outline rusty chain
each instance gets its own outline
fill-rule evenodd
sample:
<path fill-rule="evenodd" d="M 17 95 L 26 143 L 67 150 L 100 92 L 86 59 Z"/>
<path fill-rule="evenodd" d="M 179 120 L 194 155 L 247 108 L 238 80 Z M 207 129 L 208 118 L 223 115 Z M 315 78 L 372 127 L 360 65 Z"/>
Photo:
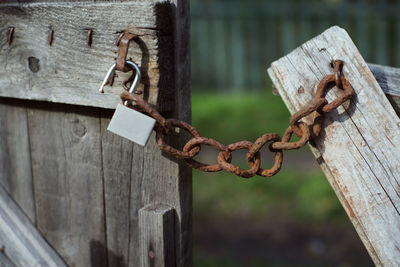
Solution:
<path fill-rule="evenodd" d="M 335 109 L 348 100 L 352 98 L 354 91 L 351 85 L 342 73 L 343 62 L 340 60 L 334 60 L 334 73 L 326 76 L 319 83 L 313 102 L 307 105 L 291 116 L 289 125 L 281 139 L 278 134 L 272 133 L 268 133 L 261 136 L 253 143 L 249 141 L 241 141 L 226 146 L 213 139 L 205 137 L 201 137 L 197 130 L 188 123 L 174 119 L 166 119 L 153 107 L 134 93 L 123 92 L 120 97 L 124 101 L 130 100 L 135 102 L 136 106 L 153 118 L 157 121 L 156 128 L 156 140 L 157 144 L 162 151 L 172 155 L 179 159 L 185 160 L 188 165 L 196 169 L 207 172 L 215 172 L 224 170 L 245 178 L 249 178 L 257 175 L 268 177 L 275 175 L 281 168 L 283 160 L 283 150 L 289 150 L 298 149 L 304 146 L 311 138 L 319 136 L 321 129 L 324 114 L 328 113 Z M 169 145 L 165 142 L 164 138 L 172 133 L 173 126 L 187 131 L 192 137 L 184 146 L 182 150 L 177 149 Z M 207 145 L 213 147 L 219 151 L 217 159 L 217 164 L 210 165 L 199 162 L 193 159 L 201 151 L 201 145 Z M 275 161 L 273 166 L 269 169 L 261 169 L 260 150 L 268 143 L 270 152 L 275 153 Z M 231 163 L 232 159 L 232 152 L 241 149 L 248 149 L 246 159 L 249 166 L 249 170 L 244 170 L 237 166 Z M 324 96 L 332 85 L 336 85 L 340 89 L 345 92 L 329 104 Z M 309 124 L 299 121 L 303 118 L 310 115 L 313 117 L 313 123 Z M 290 141 L 293 134 L 299 137 L 299 140 L 295 142 Z"/>

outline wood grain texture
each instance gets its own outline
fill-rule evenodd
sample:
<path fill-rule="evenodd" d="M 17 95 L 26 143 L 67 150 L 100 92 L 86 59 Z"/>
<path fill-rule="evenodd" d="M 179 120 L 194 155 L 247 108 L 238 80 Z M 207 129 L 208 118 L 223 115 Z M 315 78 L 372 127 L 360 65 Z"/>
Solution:
<path fill-rule="evenodd" d="M 28 119 L 35 198 L 37 223 L 38 228 L 52 245 L 70 266 L 107 266 L 106 243 L 103 190 L 103 180 L 100 121 L 98 110 L 88 109 L 77 106 L 68 106 L 43 103 L 29 103 Z"/>
<path fill-rule="evenodd" d="M 162 94 L 165 90 L 159 90 L 159 110 L 170 110 L 169 116 L 190 122 L 189 1 L 84 1 L 21 1 L 12 7 L 8 4 L 0 4 L 1 20 L 7 21 L 8 25 L 1 24 L 0 28 L 9 27 L 10 20 L 4 19 L 3 15 L 9 18 L 17 13 L 15 37 L 12 46 L 0 43 L 1 56 L 7 57 L 6 72 L 0 74 L 0 91 L 5 88 L 14 94 L 27 91 L 45 96 L 20 98 L 59 102 L 55 104 L 32 101 L 20 101 L 25 109 L 30 159 L 33 181 L 33 197 L 36 208 L 36 222 L 39 229 L 70 266 L 139 266 L 139 247 L 138 210 L 147 204 L 164 203 L 174 208 L 176 215 L 174 223 L 176 260 L 177 266 L 188 266 L 192 264 L 191 242 L 191 170 L 181 161 L 177 161 L 162 154 L 154 141 L 154 133 L 146 148 L 142 148 L 105 131 L 112 114 L 111 110 L 60 104 L 69 103 L 110 108 L 107 97 L 114 99 L 121 89 L 113 89 L 94 102 L 81 103 L 80 96 L 95 93 L 105 71 L 109 66 L 109 59 L 116 57 L 109 48 L 116 50 L 112 43 L 118 35 L 117 31 L 139 24 L 144 47 L 130 49 L 133 59 L 142 63 L 148 61 L 150 84 L 154 79 L 150 75 L 152 62 L 156 62 L 159 73 L 158 88 L 169 87 L 170 102 Z M 54 30 L 54 41 L 51 47 L 46 47 L 47 33 L 38 30 L 49 24 Z M 93 28 L 94 32 L 92 49 L 85 45 L 87 28 Z M 39 60 L 39 71 L 35 73 L 30 70 L 38 67 L 26 61 L 31 55 Z M 178 146 L 183 143 L 184 137 L 170 137 L 171 144 Z M 3 98 L 12 108 L 18 106 L 9 98 Z M 22 36 L 21 31 L 30 36 L 34 46 Z M 82 71 L 81 66 L 89 62 L 87 71 Z M 148 59 L 141 58 L 148 48 Z M 5 150 L 4 157 L 15 157 Z M 80 100 L 65 100 L 77 96 Z M 8 74 L 18 72 L 20 76 Z M 104 65 L 105 70 L 97 70 Z M 0 142 L 4 142 L 5 134 Z"/>
<path fill-rule="evenodd" d="M 369 63 L 368 66 L 385 94 L 388 94 L 394 96 L 400 96 L 400 69 L 398 68 L 391 67 L 374 64 Z"/>
<path fill-rule="evenodd" d="M 17 266 L 13 263 L 11 261 L 3 252 L 0 252 L 0 266 L 5 267 L 15 267 Z"/>
<path fill-rule="evenodd" d="M 141 260 L 140 258 L 140 266 L 145 267 L 171 267 L 176 266 L 175 257 L 175 235 L 174 231 L 175 227 L 175 210 L 167 205 L 159 204 L 153 204 L 144 207 L 139 210 L 139 229 L 140 235 L 139 239 Z"/>
<path fill-rule="evenodd" d="M 378 65 L 374 64 L 368 64 L 369 67 L 375 78 L 378 82 L 380 86 L 385 93 L 389 101 L 393 107 L 399 117 L 400 115 L 400 69 L 391 67 Z"/>
<path fill-rule="evenodd" d="M 338 27 L 332 27 L 317 37 L 309 41 L 286 56 L 273 63 L 268 72 L 273 82 L 291 113 L 295 112 L 307 103 L 311 102 L 319 80 L 326 75 L 332 73 L 330 62 L 334 59 L 341 59 L 345 62 L 343 70 L 344 75 L 352 85 L 356 93 L 351 102 L 326 115 L 321 136 L 313 141 L 315 146 L 312 150 L 364 243 L 372 258 L 377 265 L 396 266 L 400 265 L 400 217 L 399 213 L 400 203 L 399 179 L 400 175 L 400 161 L 398 157 L 400 150 L 400 137 L 399 133 L 400 121 L 368 67 L 348 35 L 344 30 Z M 335 88 L 328 91 L 327 98 L 330 102 L 341 93 Z M 297 91 L 301 85 L 304 89 L 304 94 Z M 310 118 L 304 118 L 306 122 L 310 123 Z"/>
<path fill-rule="evenodd" d="M 173 40 L 171 23 L 172 17 L 165 5 L 156 1 L 94 2 L 60 2 L 32 1 L 25 3 L 0 3 L 0 36 L 7 36 L 9 27 L 16 27 L 12 44 L 8 46 L 6 38 L 0 41 L 0 96 L 108 108 L 115 108 L 120 101 L 119 95 L 123 90 L 120 82 L 131 74 L 119 72 L 113 87 L 106 87 L 105 94 L 98 93 L 98 89 L 108 70 L 115 61 L 118 48 L 114 43 L 121 32 L 127 30 L 139 35 L 139 40 L 131 42 L 128 57 L 138 64 L 141 69 L 143 79 L 139 87 L 144 93 L 144 97 L 152 104 L 158 105 L 159 110 L 165 111 L 173 109 Z M 86 42 L 88 29 L 93 29 L 93 40 L 90 48 Z M 52 46 L 48 45 L 48 36 L 51 29 L 55 31 Z"/>
<path fill-rule="evenodd" d="M 192 266 L 191 236 L 192 226 L 192 194 L 191 171 L 184 163 L 161 153 L 155 142 L 154 132 L 145 148 L 129 143 L 114 135 L 106 133 L 105 129 L 111 117 L 111 113 L 103 110 L 101 115 L 102 143 L 105 193 L 108 257 L 109 265 L 113 262 L 132 267 L 140 266 L 139 235 L 140 237 L 138 211 L 144 206 L 150 204 L 164 203 L 174 208 L 176 212 L 175 233 L 176 266 Z M 174 59 L 175 65 L 173 77 L 175 81 L 174 100 L 175 106 L 174 111 L 169 116 L 190 122 L 191 117 L 190 94 L 189 5 L 189 1 L 174 1 L 170 3 L 165 3 L 162 9 L 171 10 L 166 13 L 177 14 L 173 28 L 176 33 L 174 43 Z M 178 146 L 184 142 L 184 137 L 171 137 L 171 144 Z M 129 228 L 129 235 L 124 231 Z M 114 163 L 120 162 L 117 168 Z M 125 184 L 131 184 L 128 189 Z M 129 247 L 124 246 L 128 241 Z"/>
<path fill-rule="evenodd" d="M 1 266 L 5 266 L 2 264 L 7 260 L 17 266 L 66 266 L 62 259 L 57 254 L 48 244 L 37 230 L 30 220 L 11 198 L 3 187 L 0 184 L 0 247 L 2 250 L 0 253 L 0 262 Z"/>
<path fill-rule="evenodd" d="M 24 211 L 34 224 L 35 220 L 35 211 L 33 191 L 29 142 L 29 138 L 27 122 L 27 111 L 25 103 L 18 101 L 13 101 L 0 98 L 0 182 L 18 204 Z"/>
<path fill-rule="evenodd" d="M 132 191 L 140 191 L 140 187 L 137 187 L 131 184 L 132 180 L 131 175 L 133 160 L 133 150 L 135 145 L 131 142 L 112 133 L 106 130 L 110 120 L 110 112 L 102 111 L 101 126 L 102 150 L 102 164 L 104 179 L 104 196 L 106 220 L 105 219 L 106 228 L 108 255 L 108 260 L 109 266 L 126 266 L 130 259 L 129 254 L 130 226 L 130 212 L 130 197 Z M 132 227 L 136 227 L 133 223 Z M 140 206 L 140 199 L 138 203 Z"/>

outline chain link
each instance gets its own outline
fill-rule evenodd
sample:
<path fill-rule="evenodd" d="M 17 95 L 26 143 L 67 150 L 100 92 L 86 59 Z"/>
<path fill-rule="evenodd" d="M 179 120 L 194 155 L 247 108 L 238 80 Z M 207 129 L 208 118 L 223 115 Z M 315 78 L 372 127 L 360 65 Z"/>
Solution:
<path fill-rule="evenodd" d="M 253 143 L 249 141 L 242 141 L 226 146 L 213 139 L 205 137 L 201 137 L 197 130 L 189 124 L 175 119 L 166 119 L 153 107 L 148 103 L 136 95 L 132 93 L 125 92 L 121 94 L 121 99 L 125 101 L 129 100 L 135 102 L 137 107 L 152 117 L 157 121 L 156 130 L 156 138 L 157 144 L 162 151 L 172 155 L 180 159 L 184 159 L 189 166 L 196 169 L 207 172 L 215 172 L 224 170 L 245 178 L 249 178 L 255 175 L 269 177 L 275 175 L 281 168 L 283 160 L 283 150 L 289 150 L 298 149 L 304 146 L 312 138 L 319 136 L 321 129 L 324 114 L 328 113 L 335 109 L 354 96 L 354 91 L 348 80 L 343 76 L 342 71 L 343 62 L 340 60 L 334 60 L 334 73 L 326 76 L 319 83 L 313 102 L 305 106 L 291 116 L 288 127 L 281 139 L 277 133 L 268 133 L 263 135 Z M 164 140 L 165 136 L 170 135 L 174 127 L 182 129 L 188 132 L 193 137 L 184 145 L 183 150 L 179 150 L 168 145 Z M 193 159 L 201 151 L 201 145 L 207 145 L 213 147 L 218 151 L 217 164 L 211 165 L 199 162 Z M 260 150 L 269 142 L 268 150 L 276 155 L 273 166 L 269 169 L 265 169 L 261 168 Z M 232 159 L 232 152 L 241 149 L 248 149 L 246 159 L 249 169 L 245 170 L 231 163 Z M 325 94 L 334 85 L 345 92 L 330 103 L 325 99 Z M 313 122 L 309 124 L 299 121 L 310 114 L 313 118 Z M 293 133 L 300 138 L 298 141 L 290 142 Z"/>

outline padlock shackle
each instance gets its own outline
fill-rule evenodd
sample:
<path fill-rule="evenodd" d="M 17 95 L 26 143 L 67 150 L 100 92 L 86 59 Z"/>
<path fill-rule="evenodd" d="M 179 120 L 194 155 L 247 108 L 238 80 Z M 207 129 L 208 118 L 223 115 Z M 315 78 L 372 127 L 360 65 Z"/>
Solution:
<path fill-rule="evenodd" d="M 129 93 L 133 93 L 135 91 L 139 84 L 141 79 L 141 75 L 140 68 L 132 61 L 128 60 L 124 63 L 127 65 L 133 70 L 136 72 L 135 78 L 134 79 L 129 90 Z M 104 88 L 109 82 L 112 78 L 116 70 L 116 63 L 114 63 L 110 68 L 107 73 L 100 87 L 99 91 L 102 93 L 104 93 Z"/>

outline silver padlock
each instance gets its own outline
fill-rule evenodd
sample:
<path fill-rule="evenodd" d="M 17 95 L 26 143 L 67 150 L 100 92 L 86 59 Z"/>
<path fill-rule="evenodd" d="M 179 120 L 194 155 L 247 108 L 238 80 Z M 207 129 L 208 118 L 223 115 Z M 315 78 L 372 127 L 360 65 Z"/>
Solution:
<path fill-rule="evenodd" d="M 109 125 L 108 126 L 107 130 L 136 143 L 142 146 L 145 146 L 149 138 L 154 127 L 156 121 L 154 119 L 135 110 L 127 107 L 130 104 L 129 101 L 125 101 L 123 105 L 119 103 Z M 130 93 L 134 92 L 139 84 L 141 77 L 140 69 L 134 62 L 130 61 L 126 61 L 126 64 L 130 66 L 136 73 L 135 79 L 133 81 L 129 91 Z M 103 93 L 104 91 L 104 87 L 109 81 L 114 74 L 116 66 L 115 63 L 108 71 L 99 91 Z"/>

